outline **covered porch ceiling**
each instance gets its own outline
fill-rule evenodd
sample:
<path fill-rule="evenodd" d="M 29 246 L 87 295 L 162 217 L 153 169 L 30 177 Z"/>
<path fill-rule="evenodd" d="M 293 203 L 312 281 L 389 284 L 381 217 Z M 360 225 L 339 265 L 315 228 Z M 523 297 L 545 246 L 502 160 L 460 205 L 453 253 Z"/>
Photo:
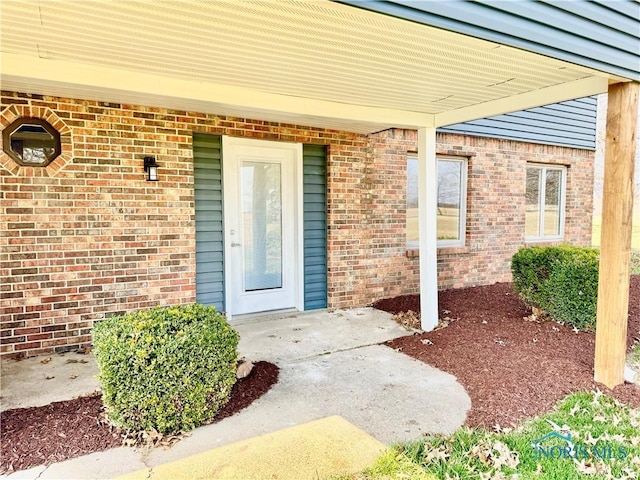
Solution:
<path fill-rule="evenodd" d="M 526 51 L 328 1 L 179 1 L 68 1 L 5 0 L 0 4 L 1 32 L 1 89 L 120 103 L 147 105 L 367 133 L 394 127 L 437 127 L 605 92 L 609 84 L 626 80 L 620 77 Z"/>

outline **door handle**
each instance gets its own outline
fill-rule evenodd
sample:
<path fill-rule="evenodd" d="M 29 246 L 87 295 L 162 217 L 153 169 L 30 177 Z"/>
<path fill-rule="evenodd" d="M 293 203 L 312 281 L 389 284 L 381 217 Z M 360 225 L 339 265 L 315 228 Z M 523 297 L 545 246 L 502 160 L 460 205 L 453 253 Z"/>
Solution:
<path fill-rule="evenodd" d="M 231 247 L 236 247 L 241 246 L 241 243 L 236 242 L 232 242 L 231 245 Z"/>

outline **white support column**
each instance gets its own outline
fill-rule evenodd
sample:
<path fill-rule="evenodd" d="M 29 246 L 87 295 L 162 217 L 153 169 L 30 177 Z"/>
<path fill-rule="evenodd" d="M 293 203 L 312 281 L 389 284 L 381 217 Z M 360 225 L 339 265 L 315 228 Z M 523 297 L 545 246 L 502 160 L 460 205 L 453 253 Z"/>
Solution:
<path fill-rule="evenodd" d="M 419 203 L 419 255 L 420 277 L 421 325 L 423 330 L 428 331 L 432 330 L 438 325 L 438 288 L 437 265 L 437 171 L 436 148 L 436 128 L 420 128 L 418 132 L 418 181 Z"/>

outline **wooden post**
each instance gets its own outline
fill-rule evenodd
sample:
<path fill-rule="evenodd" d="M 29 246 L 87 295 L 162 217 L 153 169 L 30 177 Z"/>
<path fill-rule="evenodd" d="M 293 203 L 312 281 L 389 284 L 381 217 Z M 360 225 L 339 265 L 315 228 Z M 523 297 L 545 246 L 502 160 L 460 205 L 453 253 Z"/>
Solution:
<path fill-rule="evenodd" d="M 605 161 L 601 243 L 596 332 L 595 366 L 594 379 L 610 388 L 623 383 L 626 349 L 630 276 L 630 256 L 632 223 L 634 168 L 639 87 L 640 83 L 632 82 L 610 85 L 608 92 L 608 104 L 605 147 Z"/>

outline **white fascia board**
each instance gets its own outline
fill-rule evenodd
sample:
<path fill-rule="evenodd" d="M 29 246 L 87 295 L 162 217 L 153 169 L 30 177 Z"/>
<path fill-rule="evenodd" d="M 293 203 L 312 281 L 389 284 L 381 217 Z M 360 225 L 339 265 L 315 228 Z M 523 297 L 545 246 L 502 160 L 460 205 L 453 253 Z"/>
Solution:
<path fill-rule="evenodd" d="M 285 119 L 300 118 L 301 123 L 304 119 L 322 118 L 371 125 L 371 132 L 393 126 L 404 128 L 414 128 L 418 125 L 433 126 L 434 118 L 432 114 L 342 103 L 310 98 L 304 98 L 270 93 L 234 86 L 201 82 L 104 67 L 4 53 L 1 59 L 0 81 L 4 90 L 28 86 L 31 92 L 55 95 L 84 94 L 83 98 L 117 102 L 136 103 L 152 106 L 188 109 L 201 105 L 204 113 L 217 113 L 215 108 L 254 113 L 258 119 L 261 112 L 273 117 L 281 114 Z M 39 87 L 46 88 L 48 92 L 35 92 Z"/>
<path fill-rule="evenodd" d="M 551 86 L 528 92 L 477 104 L 441 113 L 435 115 L 435 124 L 436 128 L 522 110 L 608 92 L 608 77 L 599 77 L 593 76 L 574 81 Z"/>

